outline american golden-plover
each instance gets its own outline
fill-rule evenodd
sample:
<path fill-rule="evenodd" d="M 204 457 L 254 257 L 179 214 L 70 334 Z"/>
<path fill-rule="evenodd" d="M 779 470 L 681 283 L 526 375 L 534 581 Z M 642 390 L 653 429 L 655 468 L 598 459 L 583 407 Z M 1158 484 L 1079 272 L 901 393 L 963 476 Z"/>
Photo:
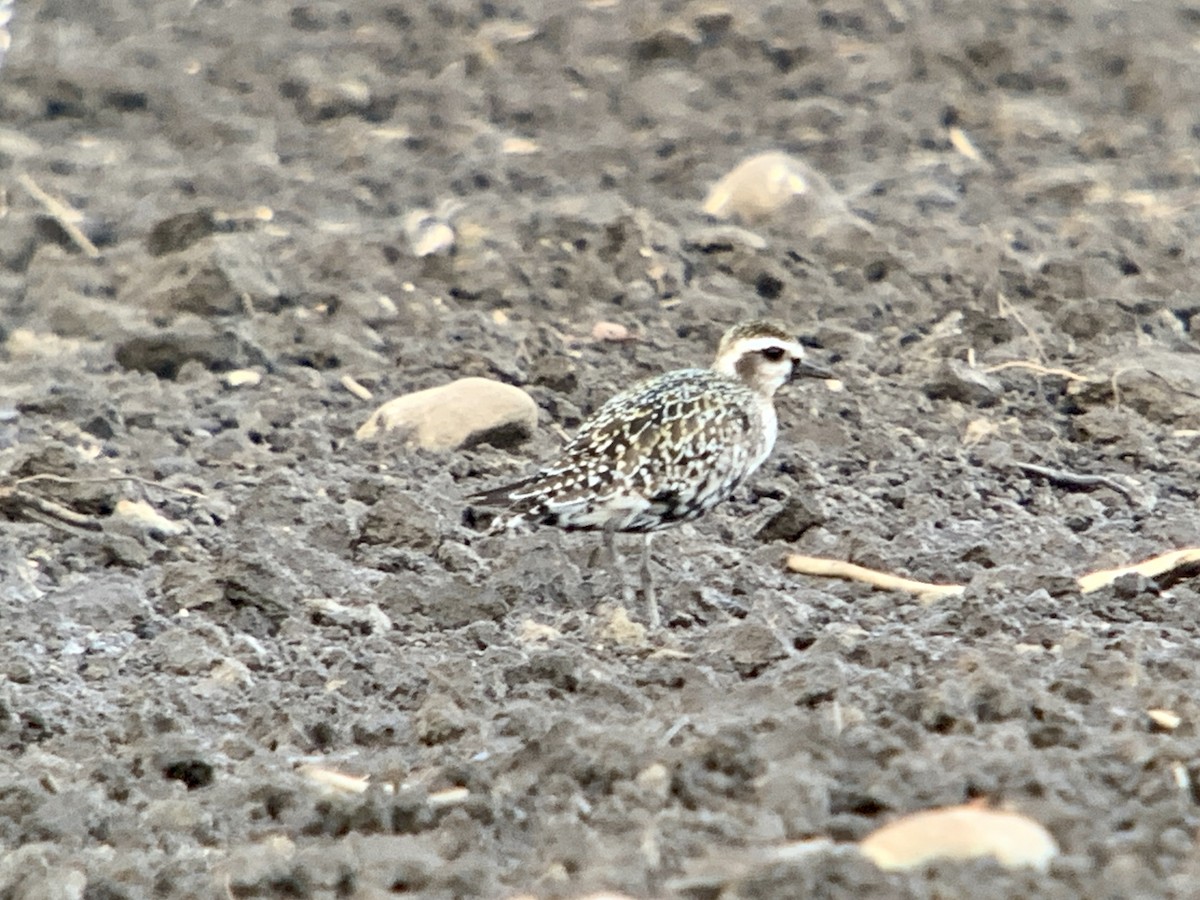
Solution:
<path fill-rule="evenodd" d="M 658 628 L 659 615 L 650 568 L 650 540 L 655 531 L 698 518 L 731 495 L 740 484 L 764 462 L 775 444 L 778 427 L 774 398 L 777 389 L 797 376 L 831 377 L 828 371 L 807 361 L 801 344 L 785 329 L 774 322 L 756 321 L 733 326 L 722 338 L 712 367 L 675 370 L 640 382 L 612 397 L 587 419 L 558 456 L 524 479 L 470 496 L 469 502 L 502 510 L 492 527 L 495 532 L 528 523 L 554 525 L 567 530 L 601 530 L 611 564 L 620 570 L 613 538 L 618 531 L 645 534 L 640 573 L 650 627 Z M 632 588 L 621 574 L 626 603 L 632 600 Z"/>

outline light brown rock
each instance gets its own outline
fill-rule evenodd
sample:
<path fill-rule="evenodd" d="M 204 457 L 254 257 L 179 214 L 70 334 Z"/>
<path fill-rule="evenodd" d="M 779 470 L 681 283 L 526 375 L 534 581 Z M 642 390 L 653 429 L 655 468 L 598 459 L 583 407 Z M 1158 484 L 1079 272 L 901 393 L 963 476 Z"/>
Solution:
<path fill-rule="evenodd" d="M 436 450 L 460 449 L 487 442 L 497 446 L 511 446 L 526 440 L 536 427 L 538 414 L 535 402 L 525 391 L 510 385 L 478 377 L 470 377 L 444 385 L 395 398 L 377 409 L 355 434 L 359 440 L 371 439 L 386 433 L 407 445 Z"/>
<path fill-rule="evenodd" d="M 844 202 L 822 176 L 801 160 L 780 152 L 768 152 L 746 158 L 714 184 L 704 202 L 703 212 L 720 219 L 737 218 L 745 222 L 755 222 L 771 217 L 800 197 L 806 198 L 822 216 L 845 213 Z"/>
<path fill-rule="evenodd" d="M 989 856 L 1006 868 L 1029 867 L 1044 871 L 1058 851 L 1055 841 L 1042 825 L 1029 818 L 1013 812 L 986 809 L 974 804 L 926 810 L 903 817 L 886 825 L 864 838 L 859 845 L 861 852 L 883 870 L 900 871 L 916 868 L 934 859 L 970 859 Z"/>

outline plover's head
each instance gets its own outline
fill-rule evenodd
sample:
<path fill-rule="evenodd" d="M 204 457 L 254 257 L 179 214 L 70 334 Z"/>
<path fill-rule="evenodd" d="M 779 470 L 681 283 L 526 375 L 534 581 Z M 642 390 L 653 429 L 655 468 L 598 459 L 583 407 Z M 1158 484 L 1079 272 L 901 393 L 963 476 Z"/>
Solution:
<path fill-rule="evenodd" d="M 739 324 L 727 331 L 720 342 L 713 368 L 722 373 L 741 381 L 762 396 L 771 397 L 780 386 L 797 377 L 812 377 L 831 378 L 833 373 L 807 361 L 803 347 L 783 326 L 769 321 L 754 321 Z"/>

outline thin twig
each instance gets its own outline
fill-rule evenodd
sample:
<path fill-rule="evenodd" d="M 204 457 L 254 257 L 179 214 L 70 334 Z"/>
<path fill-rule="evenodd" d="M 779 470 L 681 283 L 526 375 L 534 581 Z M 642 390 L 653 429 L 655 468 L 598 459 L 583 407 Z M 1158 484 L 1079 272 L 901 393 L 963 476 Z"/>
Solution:
<path fill-rule="evenodd" d="M 340 381 L 341 386 L 361 400 L 365 401 L 369 401 L 373 399 L 371 391 L 364 386 L 350 375 L 343 375 Z"/>
<path fill-rule="evenodd" d="M 122 474 L 81 478 L 74 478 L 62 476 L 51 473 L 39 473 L 19 478 L 12 484 L 17 485 L 38 481 L 50 481 L 56 483 L 67 484 L 106 483 L 117 481 L 128 481 L 147 487 L 156 488 L 163 491 L 202 500 L 208 500 L 204 494 L 190 489 L 168 486 L 159 482 L 134 475 Z"/>
<path fill-rule="evenodd" d="M 1073 472 L 1066 470 L 1053 468 L 1031 463 L 1014 463 L 1015 467 L 1025 472 L 1045 478 L 1053 483 L 1069 487 L 1076 487 L 1088 490 L 1099 487 L 1106 487 L 1122 495 L 1130 502 L 1134 501 L 1133 491 L 1109 476 Z"/>
<path fill-rule="evenodd" d="M 1034 330 L 1024 319 L 1019 312 L 1005 297 L 1002 293 L 997 293 L 998 311 L 1001 316 L 1013 318 L 1026 333 L 1033 345 L 1036 354 L 1040 362 L 1045 363 L 1046 356 L 1042 342 Z"/>
<path fill-rule="evenodd" d="M 53 218 L 76 245 L 90 258 L 97 258 L 101 255 L 98 249 L 74 222 L 82 218 L 81 213 L 45 192 L 29 175 L 22 173 L 18 178 L 19 183 L 40 203 L 49 215 Z"/>
<path fill-rule="evenodd" d="M 1115 410 L 1121 408 L 1121 393 L 1118 382 L 1119 376 L 1129 371 L 1133 371 L 1135 367 L 1124 367 L 1114 371 L 1110 378 L 1110 384 L 1113 397 L 1113 401 L 1112 405 Z"/>
<path fill-rule="evenodd" d="M 1087 377 L 1066 369 L 1048 367 L 1034 361 L 1022 360 L 1012 360 L 986 367 L 982 370 L 987 373 L 992 373 L 1014 368 L 1028 369 L 1038 375 L 1059 376 L 1071 381 L 1086 382 L 1092 380 Z"/>
<path fill-rule="evenodd" d="M 48 525 L 59 527 L 66 525 L 93 531 L 101 530 L 101 524 L 93 518 L 76 512 L 60 504 L 15 487 L 0 488 L 0 502 L 10 497 L 20 505 L 22 514 Z"/>

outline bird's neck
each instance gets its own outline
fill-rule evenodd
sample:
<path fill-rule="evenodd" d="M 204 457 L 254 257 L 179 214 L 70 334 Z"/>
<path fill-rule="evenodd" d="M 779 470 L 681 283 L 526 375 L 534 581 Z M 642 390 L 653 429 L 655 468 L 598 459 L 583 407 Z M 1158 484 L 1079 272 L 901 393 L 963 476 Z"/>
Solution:
<path fill-rule="evenodd" d="M 770 452 L 776 440 L 778 429 L 778 418 L 771 395 L 759 393 L 757 399 L 761 417 L 765 451 L 764 456 Z"/>

